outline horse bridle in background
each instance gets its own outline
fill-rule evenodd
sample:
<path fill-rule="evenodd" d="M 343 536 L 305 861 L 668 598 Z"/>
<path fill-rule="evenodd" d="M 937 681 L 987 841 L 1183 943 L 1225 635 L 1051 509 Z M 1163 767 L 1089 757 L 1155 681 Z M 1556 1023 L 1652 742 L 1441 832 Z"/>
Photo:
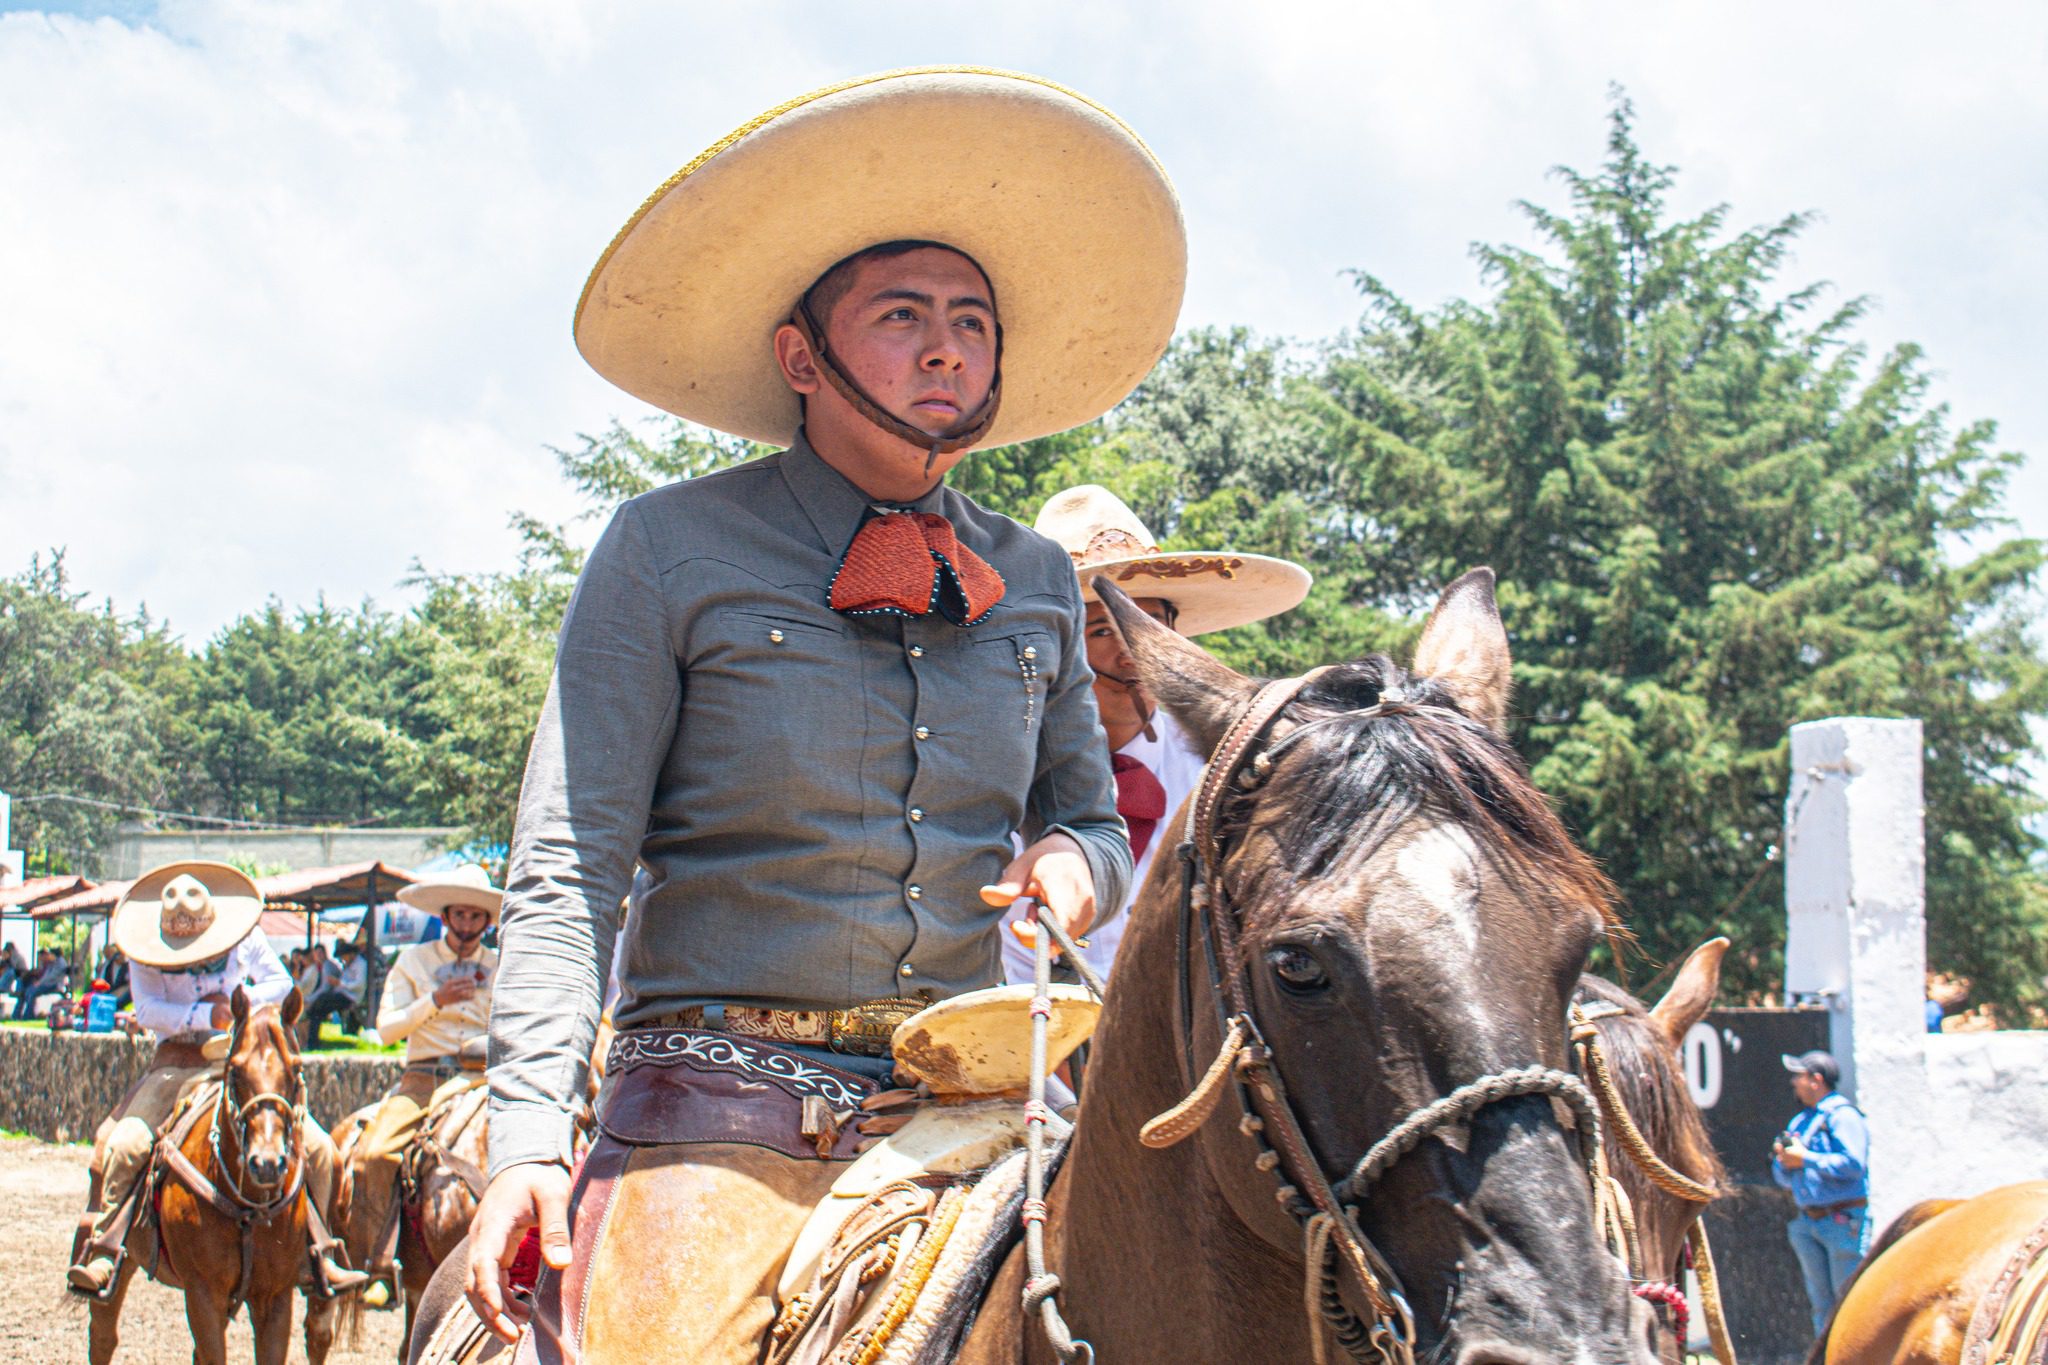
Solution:
<path fill-rule="evenodd" d="M 1655 1152 L 1628 1111 L 1605 1059 L 1596 1020 L 1626 1015 L 1619 1005 L 1598 1001 L 1574 1001 L 1569 1013 L 1572 1046 L 1579 1069 L 1587 1078 L 1623 1149 L 1647 1180 L 1670 1196 L 1702 1207 L 1687 1225 L 1686 1244 L 1697 1278 L 1711 1348 L 1721 1365 L 1738 1365 L 1720 1293 L 1718 1277 L 1703 1219 L 1704 1207 L 1719 1197 L 1719 1191 L 1673 1168 Z M 1608 1169 L 1603 1150 L 1594 1185 L 1596 1216 L 1610 1247 L 1628 1267 L 1634 1295 L 1671 1308 L 1681 1353 L 1686 1344 L 1687 1308 L 1682 1285 L 1649 1279 L 1651 1269 L 1644 1262 L 1632 1209 L 1625 1191 Z"/>
<path fill-rule="evenodd" d="M 1353 1360 L 1414 1365 L 1414 1318 L 1398 1275 L 1360 1227 L 1357 1208 L 1374 1181 L 1431 1133 L 1464 1123 L 1488 1105 L 1523 1096 L 1550 1095 L 1573 1109 L 1590 1179 L 1600 1150 L 1600 1118 L 1595 1098 L 1575 1075 L 1538 1064 L 1484 1076 L 1412 1112 L 1370 1148 L 1343 1179 L 1333 1184 L 1322 1171 L 1258 1024 L 1239 945 L 1239 925 L 1220 875 L 1224 852 L 1216 828 L 1218 810 L 1232 783 L 1248 792 L 1262 785 L 1272 768 L 1270 754 L 1251 752 L 1298 693 L 1325 670 L 1263 684 L 1211 754 L 1189 816 L 1183 844 L 1176 981 L 1182 1036 L 1180 1060 L 1184 1081 L 1191 1079 L 1195 1060 L 1190 974 L 1194 920 L 1198 916 L 1221 1043 L 1213 1061 L 1183 1100 L 1145 1125 L 1140 1140 L 1153 1149 L 1172 1146 L 1201 1129 L 1229 1088 L 1238 1098 L 1239 1129 L 1258 1148 L 1253 1167 L 1274 1179 L 1276 1200 L 1302 1229 L 1305 1266 L 1304 1298 L 1317 1365 L 1324 1361 L 1330 1334 Z M 1340 1288 L 1344 1274 L 1358 1286 L 1372 1315 L 1368 1322 L 1347 1307 Z M 1390 688 L 1364 715 L 1389 712 L 1405 700 Z"/>

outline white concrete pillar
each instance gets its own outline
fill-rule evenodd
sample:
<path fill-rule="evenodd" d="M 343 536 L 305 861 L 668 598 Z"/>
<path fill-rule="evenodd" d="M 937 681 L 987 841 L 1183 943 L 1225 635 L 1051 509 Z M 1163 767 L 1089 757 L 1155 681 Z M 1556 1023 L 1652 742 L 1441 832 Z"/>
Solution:
<path fill-rule="evenodd" d="M 1926 1065 L 1924 846 L 1921 722 L 1901 719 L 1832 718 L 1797 724 L 1790 730 L 1792 775 L 1786 810 L 1787 997 L 1823 1001 L 1830 1010 L 1831 1049 L 1842 1067 L 1842 1090 L 1871 1119 L 1873 1212 L 1883 1219 L 1899 1209 L 1906 1188 L 1931 1096 Z"/>

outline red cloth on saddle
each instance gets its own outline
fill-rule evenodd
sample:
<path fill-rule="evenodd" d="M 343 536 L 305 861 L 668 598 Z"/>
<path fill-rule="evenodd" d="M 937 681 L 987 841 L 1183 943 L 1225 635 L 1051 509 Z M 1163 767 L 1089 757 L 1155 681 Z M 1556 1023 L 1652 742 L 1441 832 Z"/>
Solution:
<path fill-rule="evenodd" d="M 856 534 L 830 584 L 829 603 L 833 610 L 855 614 L 889 612 L 918 617 L 935 610 L 959 626 L 971 626 L 983 620 L 1004 595 L 1004 583 L 997 571 L 973 551 L 960 544 L 948 518 L 929 513 L 891 513 L 870 519 Z"/>
<path fill-rule="evenodd" d="M 1166 814 L 1166 792 L 1158 777 L 1140 760 L 1124 754 L 1112 754 L 1111 761 L 1117 791 L 1116 810 L 1128 828 L 1130 846 L 1134 863 L 1143 857 L 1158 823 Z"/>

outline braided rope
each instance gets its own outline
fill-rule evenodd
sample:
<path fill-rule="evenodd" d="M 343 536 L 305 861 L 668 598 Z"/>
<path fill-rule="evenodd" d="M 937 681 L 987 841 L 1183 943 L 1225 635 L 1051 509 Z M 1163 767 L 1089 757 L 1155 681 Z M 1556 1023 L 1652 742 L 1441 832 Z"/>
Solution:
<path fill-rule="evenodd" d="M 1600 1118 L 1595 1098 L 1580 1080 L 1568 1072 L 1541 1066 L 1531 1066 L 1497 1073 L 1461 1087 L 1411 1115 L 1374 1145 L 1336 1188 L 1346 1202 L 1357 1202 L 1384 1172 L 1428 1136 L 1443 1128 L 1466 1122 L 1481 1109 L 1508 1099 L 1533 1095 L 1549 1095 L 1564 1101 L 1584 1125 L 1584 1155 L 1589 1171 L 1597 1177 L 1596 1161 L 1600 1143 Z"/>
<path fill-rule="evenodd" d="M 1718 1191 L 1676 1170 L 1658 1156 L 1627 1111 L 1598 1042 L 1597 1030 L 1582 1015 L 1574 1018 L 1574 1033 L 1586 1061 L 1594 1092 L 1619 1141 L 1646 1177 L 1663 1192 L 1692 1203 L 1709 1204 L 1718 1197 Z"/>
<path fill-rule="evenodd" d="M 1046 1269 L 1044 1246 L 1045 1198 L 1046 1077 L 1048 1070 L 1048 1032 L 1051 1013 L 1051 959 L 1055 941 L 1078 965 L 1080 958 L 1070 938 L 1050 915 L 1040 912 L 1038 923 L 1052 932 L 1036 935 L 1035 949 L 1034 994 L 1031 1004 L 1031 1077 L 1026 1129 L 1026 1189 L 1022 1215 L 1027 1271 L 1021 1306 L 1027 1319 L 1036 1312 L 1051 1349 L 1063 1365 L 1094 1365 L 1094 1352 L 1089 1342 L 1075 1340 L 1055 1302 L 1061 1280 Z M 1099 983 L 1090 980 L 1090 989 L 1099 991 Z"/>
<path fill-rule="evenodd" d="M 1703 1314 L 1707 1325 L 1711 1349 L 1722 1365 L 1738 1365 L 1732 1338 L 1726 1319 L 1717 1272 L 1704 1225 L 1697 1218 L 1687 1230 L 1687 1242 L 1693 1257 L 1693 1267 L 1699 1283 Z"/>

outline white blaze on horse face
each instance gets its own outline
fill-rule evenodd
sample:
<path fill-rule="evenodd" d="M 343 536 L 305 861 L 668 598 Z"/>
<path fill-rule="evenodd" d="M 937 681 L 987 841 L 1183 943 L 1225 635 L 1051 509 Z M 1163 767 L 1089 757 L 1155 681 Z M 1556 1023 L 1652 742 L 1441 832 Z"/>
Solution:
<path fill-rule="evenodd" d="M 1468 953 L 1476 953 L 1479 941 L 1478 907 L 1479 865 L 1477 846 L 1464 829 L 1454 825 L 1436 825 L 1421 830 L 1402 846 L 1395 859 L 1396 874 L 1414 893 L 1419 902 L 1437 911 Z"/>

